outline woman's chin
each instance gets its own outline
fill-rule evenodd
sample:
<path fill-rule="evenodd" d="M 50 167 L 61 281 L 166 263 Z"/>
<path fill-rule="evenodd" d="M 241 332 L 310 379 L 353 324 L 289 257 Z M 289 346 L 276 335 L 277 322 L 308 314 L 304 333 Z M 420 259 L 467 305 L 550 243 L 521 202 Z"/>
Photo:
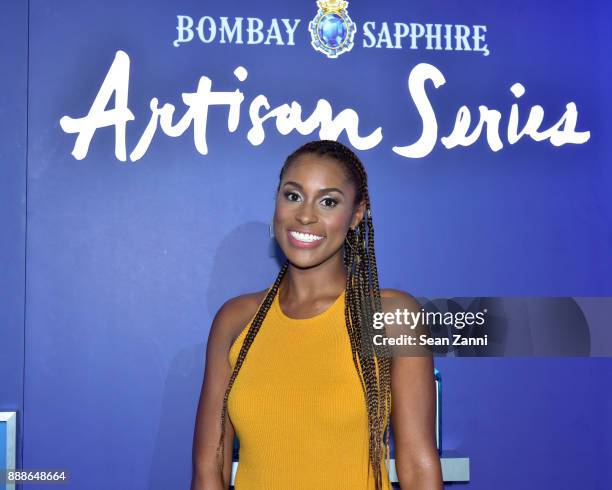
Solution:
<path fill-rule="evenodd" d="M 290 264 L 301 269 L 307 269 L 319 266 L 324 263 L 332 259 L 338 253 L 329 254 L 325 254 L 318 250 L 310 249 L 297 250 L 293 247 L 286 247 L 288 248 L 281 247 L 281 249 Z"/>
<path fill-rule="evenodd" d="M 285 253 L 285 255 L 290 264 L 301 269 L 306 269 L 314 267 L 320 264 L 323 261 L 315 255 L 312 254 L 309 256 L 305 253 L 300 252 L 296 253 L 292 251 L 288 253 L 290 254 Z"/>

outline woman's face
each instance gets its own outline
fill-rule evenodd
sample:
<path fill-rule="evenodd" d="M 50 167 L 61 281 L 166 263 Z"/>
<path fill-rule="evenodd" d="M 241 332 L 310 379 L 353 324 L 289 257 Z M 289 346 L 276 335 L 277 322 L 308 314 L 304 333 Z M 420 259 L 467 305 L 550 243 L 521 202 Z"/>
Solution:
<path fill-rule="evenodd" d="M 341 163 L 330 157 L 307 154 L 303 154 L 296 158 L 285 171 L 277 194 L 274 218 L 274 231 L 276 239 L 288 260 L 297 267 L 306 268 L 317 266 L 334 256 L 342 253 L 342 246 L 349 228 L 357 225 L 362 218 L 365 206 L 362 202 L 358 207 L 354 205 L 356 190 L 353 183 L 347 179 Z"/>

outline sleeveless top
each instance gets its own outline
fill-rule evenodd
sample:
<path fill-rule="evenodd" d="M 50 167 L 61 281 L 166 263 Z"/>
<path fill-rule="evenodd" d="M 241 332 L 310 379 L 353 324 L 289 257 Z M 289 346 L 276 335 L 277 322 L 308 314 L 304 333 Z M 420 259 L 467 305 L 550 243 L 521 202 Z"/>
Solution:
<path fill-rule="evenodd" d="M 370 490 L 375 488 L 373 473 L 368 457 L 368 423 L 363 391 L 352 357 L 350 343 L 344 317 L 345 297 L 344 291 L 326 311 L 308 319 L 291 319 L 281 311 L 278 292 L 249 350 L 231 389 L 228 400 L 228 413 L 240 443 L 239 462 L 235 480 L 235 490 Z M 231 346 L 228 357 L 233 370 L 249 326 L 250 321 Z M 383 449 L 381 464 L 383 489 L 391 490 Z"/>

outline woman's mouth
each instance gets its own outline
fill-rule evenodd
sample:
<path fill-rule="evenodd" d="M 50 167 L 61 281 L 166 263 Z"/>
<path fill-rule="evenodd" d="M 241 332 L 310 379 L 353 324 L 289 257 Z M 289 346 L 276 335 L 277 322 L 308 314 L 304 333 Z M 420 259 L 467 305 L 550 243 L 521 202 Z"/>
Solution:
<path fill-rule="evenodd" d="M 313 248 L 319 245 L 323 241 L 325 237 L 313 234 L 290 230 L 288 232 L 289 242 L 294 246 L 300 248 Z"/>

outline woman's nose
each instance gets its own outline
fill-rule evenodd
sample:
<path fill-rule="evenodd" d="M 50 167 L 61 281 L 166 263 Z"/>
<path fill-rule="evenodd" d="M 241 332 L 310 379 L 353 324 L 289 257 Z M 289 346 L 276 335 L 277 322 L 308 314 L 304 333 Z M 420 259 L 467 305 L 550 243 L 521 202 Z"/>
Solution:
<path fill-rule="evenodd" d="M 304 205 L 299 208 L 296 214 L 296 220 L 304 225 L 310 224 L 316 222 L 318 218 L 317 217 L 315 211 L 311 208 L 313 207 L 308 205 Z"/>

